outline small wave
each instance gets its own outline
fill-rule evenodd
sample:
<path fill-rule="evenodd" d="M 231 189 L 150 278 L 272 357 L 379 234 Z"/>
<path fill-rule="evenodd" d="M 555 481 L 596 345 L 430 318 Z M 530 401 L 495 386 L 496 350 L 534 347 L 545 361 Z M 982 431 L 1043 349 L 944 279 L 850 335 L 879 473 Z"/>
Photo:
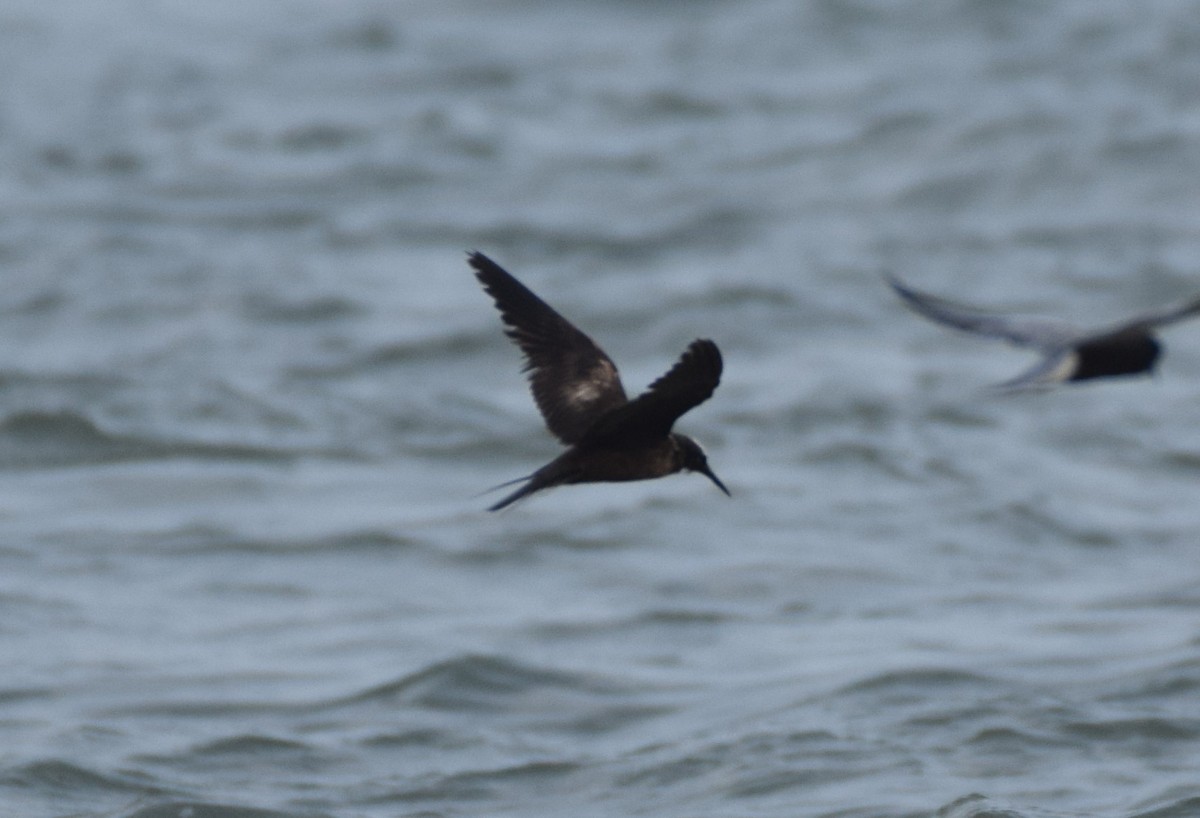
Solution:
<path fill-rule="evenodd" d="M 589 677 L 529 667 L 497 657 L 470 655 L 437 663 L 417 672 L 388 683 L 371 688 L 341 702 L 355 703 L 398 699 L 410 704 L 442 710 L 495 711 L 503 699 L 517 698 L 536 690 L 559 689 L 597 693 L 613 693 L 612 687 Z"/>
<path fill-rule="evenodd" d="M 623 788 L 645 788 L 656 790 L 700 777 L 706 774 L 719 771 L 725 762 L 719 755 L 711 754 L 694 753 L 682 758 L 672 759 L 663 763 L 648 765 L 641 765 L 637 770 L 618 777 L 617 784 Z"/>
<path fill-rule="evenodd" d="M 174 801 L 141 808 L 127 814 L 124 818 L 319 818 L 318 814 L 307 811 L 300 813 L 284 812 L 275 810 L 244 806 L 204 803 L 185 801 Z"/>
<path fill-rule="evenodd" d="M 336 753 L 297 740 L 259 734 L 246 733 L 228 736 L 190 747 L 182 751 L 166 754 L 142 754 L 135 756 L 134 760 L 152 768 L 167 768 L 184 771 L 189 775 L 219 775 L 227 771 L 237 771 L 251 767 L 261 773 L 269 770 L 292 772 L 299 770 L 314 771 L 327 769 L 340 759 Z"/>
<path fill-rule="evenodd" d="M 462 331 L 442 335 L 383 345 L 357 361 L 356 368 L 368 370 L 401 365 L 419 361 L 432 361 L 441 364 L 445 359 L 473 355 L 495 345 L 495 332 L 482 330 Z"/>
<path fill-rule="evenodd" d="M 1129 741 L 1148 742 L 1158 745 L 1166 741 L 1194 741 L 1200 734 L 1200 723 L 1195 720 L 1152 718 L 1134 718 L 1099 721 L 1082 721 L 1066 725 L 1066 731 L 1092 742 L 1100 741 L 1115 742 Z"/>
<path fill-rule="evenodd" d="M 707 121 L 718 119 L 729 112 L 730 107 L 726 101 L 714 94 L 702 95 L 694 90 L 672 89 L 660 89 L 646 93 L 609 98 L 608 103 L 614 109 L 614 113 L 633 121 L 670 117 Z"/>
<path fill-rule="evenodd" d="M 13 413 L 0 423 L 0 463 L 7 467 L 50 467 L 145 459 L 186 458 L 249 461 L 276 461 L 289 459 L 295 455 L 286 451 L 234 443 L 200 443 L 185 441 L 170 441 L 106 432 L 88 417 L 73 411 L 48 411 L 28 410 Z"/>
<path fill-rule="evenodd" d="M 34 700 L 49 699 L 54 697 L 54 692 L 48 688 L 0 688 L 0 705 L 9 705 Z"/>
<path fill-rule="evenodd" d="M 135 176 L 143 172 L 151 163 L 150 157 L 146 152 L 128 148 L 112 148 L 100 150 L 91 149 L 59 142 L 43 145 L 38 154 L 38 158 L 44 167 L 60 174 L 98 174 L 118 176 Z"/>
<path fill-rule="evenodd" d="M 247 296 L 243 303 L 244 309 L 252 319 L 266 323 L 289 324 L 308 324 L 354 317 L 363 313 L 363 306 L 345 297 L 335 296 L 321 296 L 300 300 L 288 300 L 263 293 L 255 295 Z"/>
<path fill-rule="evenodd" d="M 908 184 L 895 195 L 895 206 L 906 209 L 925 209 L 936 212 L 946 212 L 963 209 L 979 199 L 992 181 L 992 177 L 984 169 L 943 171 L 940 175 L 932 173 Z"/>
<path fill-rule="evenodd" d="M 401 30 L 396 23 L 382 16 L 372 16 L 336 29 L 329 35 L 328 40 L 331 45 L 349 50 L 372 52 L 393 50 L 403 41 Z"/>
<path fill-rule="evenodd" d="M 370 736 L 361 741 L 362 746 L 370 748 L 414 748 L 425 750 L 433 748 L 457 750 L 465 749 L 471 746 L 471 742 L 449 731 L 431 728 L 405 730 L 401 732 L 390 732 Z"/>
<path fill-rule="evenodd" d="M 986 676 L 954 669 L 928 668 L 918 668 L 886 672 L 854 682 L 840 689 L 838 695 L 854 695 L 869 694 L 884 701 L 899 699 L 926 700 L 932 690 L 945 691 L 952 688 L 974 688 L 995 686 L 996 681 Z"/>
<path fill-rule="evenodd" d="M 975 516 L 984 523 L 997 523 L 1021 532 L 1016 541 L 1036 542 L 1043 540 L 1059 543 L 1071 543 L 1085 547 L 1102 548 L 1113 547 L 1121 543 L 1117 534 L 1095 526 L 1075 525 L 1062 518 L 1040 501 L 1016 500 L 996 509 L 982 509 Z"/>
<path fill-rule="evenodd" d="M 935 814 L 935 818 L 1025 818 L 1021 813 L 1009 808 L 999 807 L 986 797 L 980 794 L 973 793 L 957 799 L 938 810 Z"/>
<path fill-rule="evenodd" d="M 904 479 L 910 476 L 908 465 L 889 451 L 877 445 L 857 440 L 841 440 L 815 446 L 803 456 L 803 462 L 817 467 L 830 466 L 860 467 L 876 470 L 895 479 Z"/>
<path fill-rule="evenodd" d="M 0 424 L 0 435 L 10 435 L 31 442 L 49 441 L 82 446 L 94 446 L 114 443 L 120 439 L 102 433 L 91 420 L 72 412 L 56 412 L 22 411 L 11 415 Z"/>
<path fill-rule="evenodd" d="M 734 620 L 735 616 L 726 612 L 715 610 L 697 610 L 664 608 L 650 610 L 625 618 L 573 621 L 559 621 L 540 624 L 530 630 L 541 639 L 556 639 L 572 641 L 588 637 L 612 635 L 630 635 L 643 629 L 686 628 L 692 626 L 708 627 Z"/>
<path fill-rule="evenodd" d="M 495 770 L 465 772 L 442 777 L 426 785 L 387 797 L 386 801 L 414 801 L 433 800 L 441 802 L 450 799 L 477 800 L 495 796 L 495 791 L 506 785 L 532 786 L 570 774 L 579 769 L 580 765 L 568 762 L 535 761 Z"/>
<path fill-rule="evenodd" d="M 562 726 L 572 734 L 599 735 L 616 731 L 628 725 L 638 724 L 676 712 L 677 708 L 670 705 L 630 705 L 599 708 L 596 712 L 569 719 Z"/>
<path fill-rule="evenodd" d="M 731 283 L 714 286 L 698 293 L 691 293 L 668 297 L 666 305 L 657 305 L 654 309 L 660 314 L 671 309 L 677 309 L 703 307 L 713 307 L 725 309 L 740 307 L 759 306 L 765 307 L 792 315 L 800 306 L 793 291 L 781 287 L 756 283 Z"/>
<path fill-rule="evenodd" d="M 151 768 L 168 768 L 191 776 L 218 775 L 227 771 L 238 771 L 251 767 L 261 773 L 270 770 L 291 772 L 298 770 L 314 771 L 327 768 L 337 760 L 336 756 L 304 742 L 256 734 L 240 734 L 218 739 L 169 754 L 138 754 L 131 760 Z"/>
<path fill-rule="evenodd" d="M 413 787 L 360 799 L 359 804 L 409 804 L 413 802 L 479 801 L 499 797 L 499 791 L 506 787 L 517 787 L 527 797 L 529 789 L 551 783 L 580 769 L 580 765 L 571 762 L 549 761 L 533 761 L 493 770 L 470 771 L 444 775 L 431 775 L 423 777 Z"/>
<path fill-rule="evenodd" d="M 213 741 L 195 748 L 191 752 L 196 755 L 209 756 L 254 755 L 276 755 L 282 753 L 307 752 L 311 749 L 308 745 L 295 741 L 257 735 L 239 735 Z"/>
<path fill-rule="evenodd" d="M 363 128 L 323 120 L 299 125 L 285 130 L 276 137 L 275 145 L 285 153 L 333 152 L 357 145 L 367 140 Z"/>
<path fill-rule="evenodd" d="M 1158 807 L 1131 815 L 1130 818 L 1193 818 L 1200 813 L 1200 797 L 1192 796 L 1182 798 L 1162 807 Z"/>
<path fill-rule="evenodd" d="M 1166 699 L 1177 698 L 1192 700 L 1200 689 L 1200 660 L 1190 659 L 1169 664 L 1149 672 L 1140 671 L 1133 680 L 1131 685 L 1108 697 L 1110 701 L 1129 701 L 1140 702 L 1146 700 L 1161 702 Z"/>
<path fill-rule="evenodd" d="M 397 230 L 407 236 L 424 241 L 432 236 L 450 245 L 490 247 L 498 254 L 513 256 L 522 254 L 529 248 L 537 248 L 542 257 L 567 256 L 577 259 L 589 255 L 609 261 L 644 262 L 676 248 L 692 252 L 711 247 L 725 248 L 745 242 L 759 226 L 759 216 L 749 207 L 714 205 L 678 213 L 665 213 L 655 218 L 623 222 L 609 221 L 603 229 L 592 219 L 571 224 L 558 224 L 522 219 L 499 222 L 491 219 L 484 225 L 412 224 Z"/>
<path fill-rule="evenodd" d="M 966 744 L 994 752 L 1011 752 L 1039 748 L 1062 746 L 1068 742 L 1008 726 L 990 726 L 979 730 L 967 740 Z"/>
<path fill-rule="evenodd" d="M 1162 457 L 1164 464 L 1171 469 L 1180 471 L 1194 473 L 1200 470 L 1200 452 L 1177 450 L 1166 452 Z"/>
<path fill-rule="evenodd" d="M 378 375 L 382 370 L 405 366 L 415 362 L 432 362 L 440 364 L 449 359 L 473 356 L 495 344 L 495 333 L 490 331 L 459 332 L 386 343 L 360 354 L 349 356 L 322 364 L 301 364 L 288 367 L 287 376 L 299 379 L 313 379 L 344 378 L 364 374 Z"/>
<path fill-rule="evenodd" d="M 44 760 L 26 764 L 6 773 L 1 780 L 11 786 L 61 793 L 77 799 L 83 792 L 114 794 L 162 795 L 166 790 L 129 777 L 102 774 L 62 760 Z"/>
<path fill-rule="evenodd" d="M 421 540 L 390 532 L 370 530 L 350 531 L 312 539 L 285 538 L 275 539 L 256 537 L 249 538 L 217 529 L 210 532 L 206 529 L 183 529 L 174 537 L 181 543 L 180 550 L 187 550 L 209 552 L 218 550 L 232 553 L 267 554 L 332 553 L 345 554 L 355 552 L 386 552 L 416 548 L 423 544 Z M 150 543 L 160 543 L 172 535 L 155 534 Z"/>
<path fill-rule="evenodd" d="M 844 740 L 825 730 L 808 730 L 797 732 L 754 732 L 732 740 L 718 740 L 691 749 L 686 755 L 664 759 L 661 763 L 639 764 L 638 768 L 620 776 L 618 781 L 621 786 L 658 790 L 706 778 L 712 779 L 713 786 L 733 798 L 753 798 L 792 789 L 802 789 L 856 776 L 854 761 L 856 753 Z"/>

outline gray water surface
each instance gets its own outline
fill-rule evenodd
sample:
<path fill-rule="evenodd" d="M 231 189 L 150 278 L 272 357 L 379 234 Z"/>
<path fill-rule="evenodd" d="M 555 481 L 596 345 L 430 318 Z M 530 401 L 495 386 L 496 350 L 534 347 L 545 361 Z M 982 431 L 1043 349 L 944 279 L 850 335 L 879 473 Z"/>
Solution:
<path fill-rule="evenodd" d="M 11 815 L 248 818 L 276 816 L 792 816 L 988 818 L 1200 816 L 1200 425 L 1200 323 L 1172 326 L 1158 376 L 999 399 L 983 388 L 1031 363 L 1026 353 L 950 333 L 909 314 L 883 286 L 882 272 L 967 300 L 1098 323 L 1200 291 L 1200 3 L 1181 0 L 692 2 L 40 2 L 0 4 L 0 713 L 0 812 Z M 532 471 L 560 450 L 539 419 L 495 310 L 464 264 L 468 248 L 492 255 L 604 345 L 634 393 L 664 372 L 694 337 L 715 338 L 727 363 L 721 389 L 678 425 L 702 442 L 733 500 L 694 474 L 645 483 L 564 488 L 490 515 L 487 487 Z"/>

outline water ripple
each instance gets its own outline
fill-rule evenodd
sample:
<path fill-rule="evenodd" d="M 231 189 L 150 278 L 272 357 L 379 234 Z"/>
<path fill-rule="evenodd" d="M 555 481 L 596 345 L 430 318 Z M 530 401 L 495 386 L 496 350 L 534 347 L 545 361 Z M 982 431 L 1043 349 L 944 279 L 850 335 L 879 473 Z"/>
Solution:
<path fill-rule="evenodd" d="M 344 703 L 355 703 L 396 701 L 428 708 L 468 712 L 499 712 L 529 705 L 527 697 L 534 693 L 543 694 L 555 690 L 596 695 L 613 695 L 622 689 L 598 678 L 535 668 L 493 656 L 464 656 L 440 662 L 396 680 L 367 690 L 343 700 Z"/>

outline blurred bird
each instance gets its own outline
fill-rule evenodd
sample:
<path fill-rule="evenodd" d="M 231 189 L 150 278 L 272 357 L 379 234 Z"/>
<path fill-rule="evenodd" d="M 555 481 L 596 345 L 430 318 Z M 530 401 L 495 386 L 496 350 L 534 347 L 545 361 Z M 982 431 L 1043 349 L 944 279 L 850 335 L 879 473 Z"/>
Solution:
<path fill-rule="evenodd" d="M 471 252 L 467 259 L 484 289 L 495 301 L 508 335 L 524 353 L 532 394 L 549 430 L 569 447 L 563 454 L 531 474 L 495 488 L 526 480 L 525 484 L 489 508 L 493 512 L 542 489 L 566 484 L 651 479 L 687 470 L 706 475 L 726 496 L 730 493 L 709 467 L 704 450 L 692 438 L 670 431 L 677 418 L 709 398 L 718 386 L 723 362 L 717 346 L 710 340 L 694 340 L 671 370 L 651 384 L 646 391 L 631 401 L 627 399 L 617 369 L 609 357 L 588 337 L 492 260 L 478 252 Z"/>
<path fill-rule="evenodd" d="M 1012 379 L 996 385 L 1000 390 L 1019 390 L 1108 377 L 1126 376 L 1152 372 L 1163 351 L 1161 343 L 1153 333 L 1156 328 L 1200 313 L 1200 297 L 1145 313 L 1107 327 L 1085 330 L 1056 319 L 1008 317 L 976 307 L 957 303 L 913 289 L 890 274 L 887 279 L 892 288 L 911 309 L 931 320 L 967 332 L 1000 339 L 1038 351 L 1042 357 L 1034 366 Z"/>

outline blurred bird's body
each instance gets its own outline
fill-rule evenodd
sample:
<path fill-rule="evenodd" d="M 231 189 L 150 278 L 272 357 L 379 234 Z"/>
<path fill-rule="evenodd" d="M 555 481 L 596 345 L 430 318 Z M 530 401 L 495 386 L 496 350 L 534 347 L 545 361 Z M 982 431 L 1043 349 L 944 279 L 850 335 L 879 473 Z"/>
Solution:
<path fill-rule="evenodd" d="M 1005 340 L 1012 344 L 1037 350 L 1042 357 L 1036 364 L 1016 377 L 997 386 L 1003 390 L 1017 390 L 1051 386 L 1057 384 L 1152 373 L 1163 352 L 1162 344 L 1153 333 L 1157 328 L 1200 313 L 1200 297 L 1150 311 L 1110 326 L 1094 330 L 1084 330 L 1066 322 L 1052 319 L 1005 316 L 978 307 L 957 303 L 915 289 L 893 277 L 888 277 L 890 286 L 912 310 L 935 322 L 970 333 Z"/>

